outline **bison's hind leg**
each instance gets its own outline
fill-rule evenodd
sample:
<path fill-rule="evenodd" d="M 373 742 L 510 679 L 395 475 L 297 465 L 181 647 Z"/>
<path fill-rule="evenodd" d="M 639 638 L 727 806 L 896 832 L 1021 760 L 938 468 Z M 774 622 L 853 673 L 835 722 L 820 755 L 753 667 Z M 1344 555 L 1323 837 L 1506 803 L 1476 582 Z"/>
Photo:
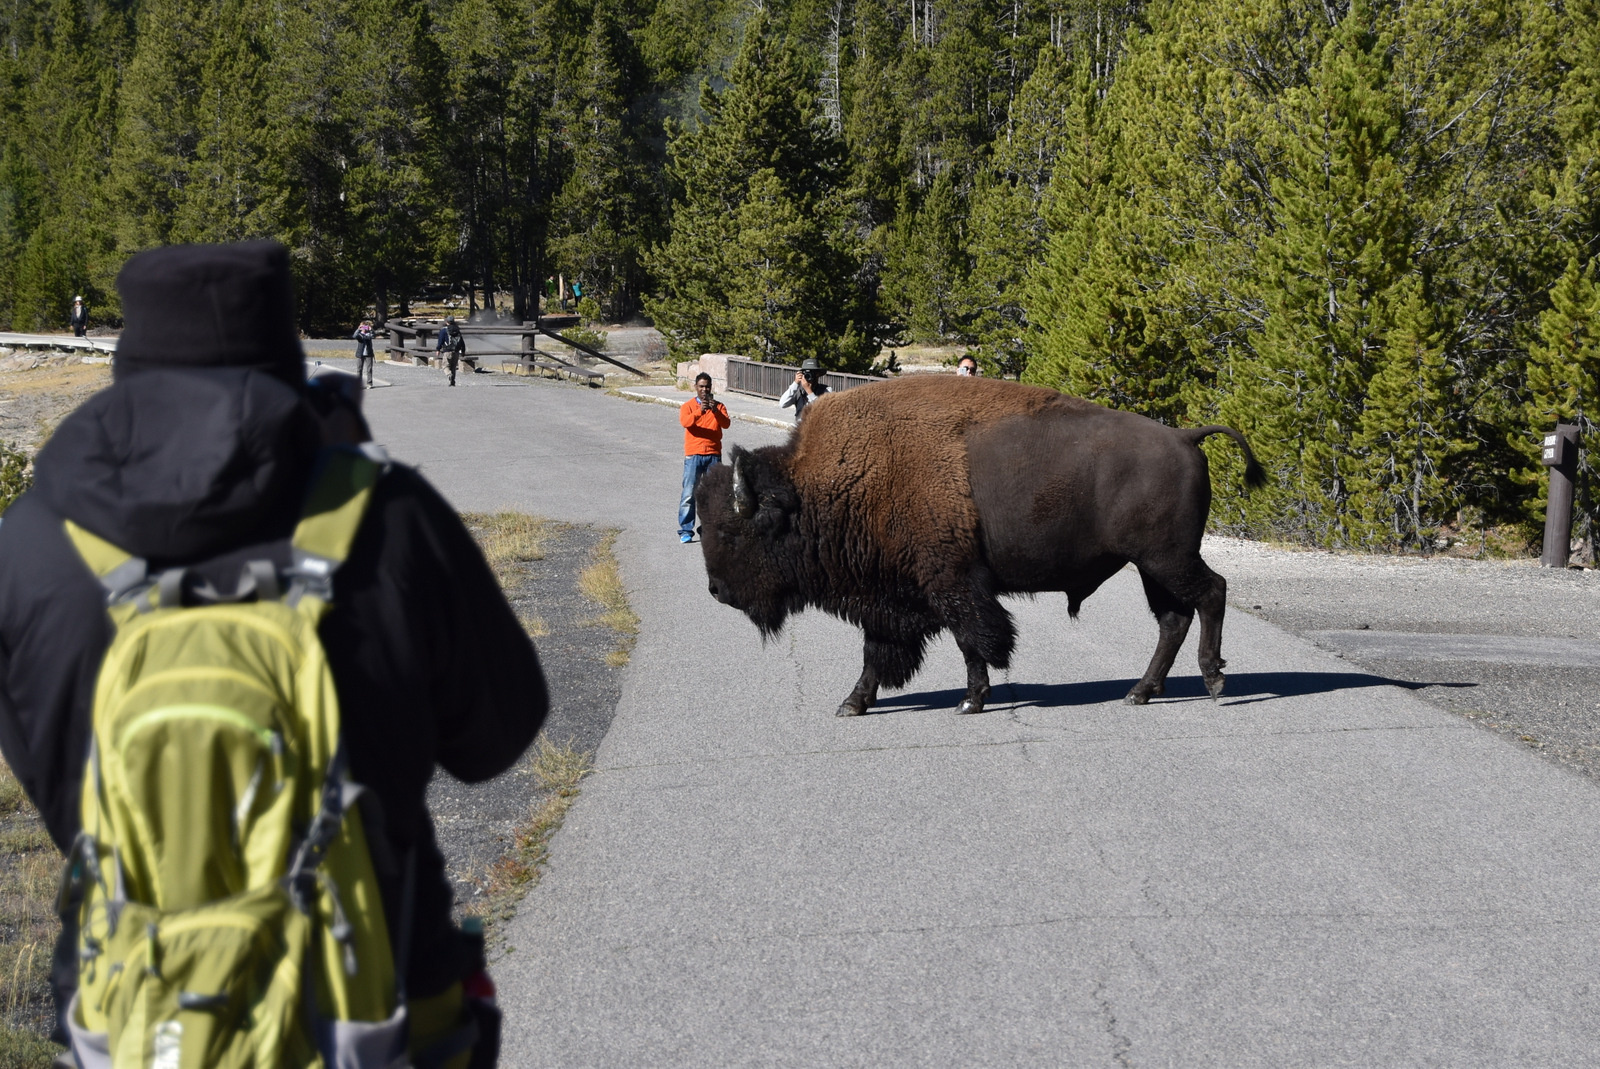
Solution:
<path fill-rule="evenodd" d="M 1199 612 L 1201 624 L 1198 663 L 1209 693 L 1214 701 L 1221 696 L 1225 680 L 1222 669 L 1227 665 L 1220 652 L 1221 636 L 1227 601 L 1227 584 L 1225 578 L 1212 571 L 1202 561 L 1200 565 L 1205 581 L 1197 593 L 1196 602 Z"/>
<path fill-rule="evenodd" d="M 1146 704 L 1150 698 L 1163 694 L 1165 680 L 1192 623 L 1194 607 L 1184 604 L 1179 597 L 1141 568 L 1141 576 L 1150 608 L 1158 620 L 1159 636 L 1157 647 L 1143 676 L 1134 686 L 1125 698 L 1126 704 L 1137 705 Z"/>
<path fill-rule="evenodd" d="M 1144 676 L 1125 698 L 1129 704 L 1144 704 L 1150 697 L 1162 694 L 1166 677 L 1198 609 L 1201 625 L 1198 662 L 1203 680 L 1212 699 L 1220 697 L 1225 681 L 1222 671 L 1226 663 L 1220 655 L 1221 629 L 1226 606 L 1226 582 L 1196 555 L 1187 560 L 1181 570 L 1168 573 L 1140 566 L 1141 577 L 1152 612 L 1157 616 L 1160 634 L 1156 651 Z"/>

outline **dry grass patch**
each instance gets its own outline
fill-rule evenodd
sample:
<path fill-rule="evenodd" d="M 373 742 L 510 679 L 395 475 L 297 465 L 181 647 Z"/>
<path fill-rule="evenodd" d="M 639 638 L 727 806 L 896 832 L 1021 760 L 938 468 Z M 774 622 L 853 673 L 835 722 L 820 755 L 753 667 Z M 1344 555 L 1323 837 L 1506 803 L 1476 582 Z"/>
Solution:
<path fill-rule="evenodd" d="M 503 511 L 496 513 L 463 513 L 462 518 L 482 550 L 502 589 L 509 597 L 513 597 L 526 578 L 526 564 L 545 559 L 547 543 L 562 531 L 565 525 L 546 519 L 516 512 Z M 518 620 L 531 638 L 537 639 L 549 636 L 552 630 L 542 616 L 524 607 L 515 607 Z"/>
<path fill-rule="evenodd" d="M 477 541 L 503 588 L 510 588 L 520 576 L 517 570 L 517 565 L 544 559 L 547 542 L 561 531 L 563 525 L 550 520 L 512 511 L 493 513 L 463 513 L 462 518 Z"/>
<path fill-rule="evenodd" d="M 0 372 L 0 397 L 48 393 L 70 394 L 75 396 L 88 394 L 110 385 L 112 376 L 110 364 L 82 364 L 81 358 L 73 357 L 73 362 L 59 363 L 47 363 L 34 369 Z"/>
<path fill-rule="evenodd" d="M 45 1038 L 49 1030 L 52 1004 L 48 983 L 48 972 L 59 923 L 53 908 L 62 863 L 38 816 L 9 767 L 0 760 L 0 1066 L 27 1069 L 49 1065 L 57 1049 Z"/>
<path fill-rule="evenodd" d="M 639 619 L 629 605 L 613 551 L 617 532 L 611 531 L 606 533 L 593 552 L 593 563 L 581 573 L 578 583 L 580 591 L 600 604 L 604 610 L 601 615 L 584 623 L 608 627 L 618 635 L 618 646 L 606 656 L 606 663 L 614 667 L 622 667 L 628 663 L 638 633 Z"/>
<path fill-rule="evenodd" d="M 579 781 L 592 770 L 592 754 L 575 749 L 570 742 L 557 746 L 540 737 L 533 770 L 539 783 L 549 793 L 513 832 L 511 849 L 495 863 L 481 882 L 486 897 L 477 914 L 488 929 L 498 920 L 509 920 L 514 916 L 516 905 L 527 891 L 536 886 L 547 862 L 549 841 L 560 827 L 569 808 L 579 794 Z"/>
<path fill-rule="evenodd" d="M 61 419 L 91 396 L 111 383 L 109 365 L 85 365 L 76 357 L 59 357 L 34 369 L 0 371 L 0 438 L 27 458 L 36 453 Z"/>

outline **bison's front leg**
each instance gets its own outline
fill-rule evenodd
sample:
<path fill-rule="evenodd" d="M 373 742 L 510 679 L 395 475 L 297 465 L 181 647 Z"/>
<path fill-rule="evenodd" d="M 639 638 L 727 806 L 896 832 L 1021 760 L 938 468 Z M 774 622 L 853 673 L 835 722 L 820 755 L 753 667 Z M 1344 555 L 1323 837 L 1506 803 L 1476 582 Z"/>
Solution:
<path fill-rule="evenodd" d="M 836 716 L 843 717 L 862 715 L 875 703 L 878 691 L 877 675 L 869 663 L 849 695 L 836 712 Z"/>
<path fill-rule="evenodd" d="M 836 713 L 840 716 L 854 716 L 862 714 L 875 703 L 880 685 L 893 688 L 905 685 L 920 667 L 927 635 L 908 629 L 892 638 L 879 631 L 868 630 L 865 635 L 862 674 L 854 688 Z"/>
<path fill-rule="evenodd" d="M 956 709 L 957 714 L 976 714 L 983 713 L 986 699 L 990 692 L 990 686 L 987 663 L 979 653 L 958 637 L 957 644 L 965 659 L 967 668 L 967 693 Z"/>

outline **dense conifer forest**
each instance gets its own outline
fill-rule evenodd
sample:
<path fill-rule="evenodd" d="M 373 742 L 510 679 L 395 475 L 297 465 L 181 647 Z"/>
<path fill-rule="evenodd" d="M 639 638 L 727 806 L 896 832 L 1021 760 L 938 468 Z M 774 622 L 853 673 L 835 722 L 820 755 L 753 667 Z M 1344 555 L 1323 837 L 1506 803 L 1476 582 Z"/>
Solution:
<path fill-rule="evenodd" d="M 1177 423 L 1224 422 L 1245 430 L 1273 476 L 1265 492 L 1221 497 L 1215 516 L 1231 528 L 1327 545 L 1430 548 L 1441 529 L 1536 522 L 1544 507 L 1537 435 L 1560 419 L 1593 435 L 1600 384 L 1600 0 L 135 0 L 5 0 L 0 30 L 0 325 L 60 328 L 74 293 L 85 293 L 97 322 L 117 317 L 114 275 L 129 253 L 161 243 L 275 236 L 293 249 L 306 330 L 345 332 L 366 308 L 391 316 L 431 289 L 472 290 L 474 305 L 525 318 L 550 274 L 578 279 L 611 318 L 648 314 L 679 358 L 715 350 L 864 371 L 890 347 L 920 342 L 970 346 L 986 369 Z M 1586 466 L 1578 493 L 1586 534 L 1600 511 Z M 1215 448 L 1219 488 L 1237 484 L 1237 450 Z"/>

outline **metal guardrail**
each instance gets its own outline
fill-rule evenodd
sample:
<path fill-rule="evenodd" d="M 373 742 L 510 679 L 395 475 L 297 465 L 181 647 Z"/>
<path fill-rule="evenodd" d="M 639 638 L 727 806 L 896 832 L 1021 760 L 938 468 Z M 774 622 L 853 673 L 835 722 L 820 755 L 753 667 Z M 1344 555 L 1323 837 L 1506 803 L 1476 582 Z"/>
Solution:
<path fill-rule="evenodd" d="M 115 350 L 118 339 L 114 337 L 102 338 L 79 338 L 72 335 L 58 334 L 39 334 L 6 332 L 0 334 L 0 346 L 11 348 L 39 348 L 84 349 L 99 353 L 110 353 Z"/>
<path fill-rule="evenodd" d="M 793 382 L 798 366 L 775 364 L 731 358 L 727 361 L 728 390 L 777 400 Z M 834 392 L 885 380 L 880 377 L 839 372 L 825 372 L 821 380 Z"/>

